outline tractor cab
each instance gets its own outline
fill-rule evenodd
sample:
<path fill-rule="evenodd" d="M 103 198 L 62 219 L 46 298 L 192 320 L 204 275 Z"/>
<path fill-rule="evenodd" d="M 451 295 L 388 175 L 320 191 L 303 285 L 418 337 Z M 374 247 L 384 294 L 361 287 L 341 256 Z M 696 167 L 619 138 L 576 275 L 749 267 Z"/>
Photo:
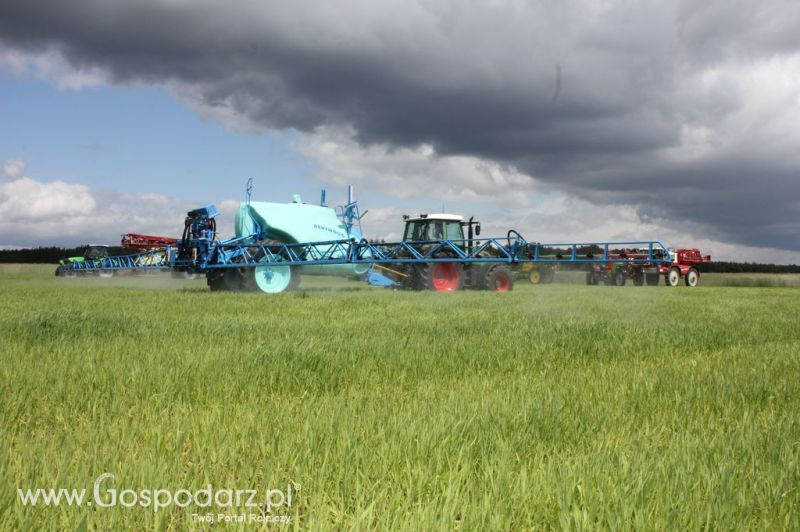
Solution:
<path fill-rule="evenodd" d="M 468 228 L 467 239 L 471 240 L 475 236 L 480 235 L 480 223 L 475 221 L 471 218 L 466 222 L 461 215 L 437 213 L 438 214 L 422 214 L 415 216 L 404 215 L 405 227 L 403 240 L 410 241 L 434 241 L 449 240 L 461 243 L 465 240 L 464 227 Z"/>
<path fill-rule="evenodd" d="M 60 264 L 64 264 L 81 262 L 99 260 L 103 259 L 109 256 L 109 246 L 105 245 L 88 244 L 84 249 L 83 255 L 79 256 L 69 257 L 61 260 Z"/>
<path fill-rule="evenodd" d="M 83 256 L 84 260 L 97 260 L 105 258 L 109 256 L 109 246 L 105 245 L 98 245 L 90 244 L 85 248 Z"/>

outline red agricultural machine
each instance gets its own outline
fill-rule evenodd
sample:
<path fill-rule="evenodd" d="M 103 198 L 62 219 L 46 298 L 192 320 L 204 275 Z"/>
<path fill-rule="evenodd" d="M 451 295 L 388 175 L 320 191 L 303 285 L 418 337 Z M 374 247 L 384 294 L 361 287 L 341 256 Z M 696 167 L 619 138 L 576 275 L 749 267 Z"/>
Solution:
<path fill-rule="evenodd" d="M 122 235 L 121 243 L 122 247 L 127 249 L 144 251 L 162 248 L 176 244 L 177 240 L 176 238 L 129 233 Z"/>
<path fill-rule="evenodd" d="M 586 284 L 595 285 L 602 283 L 609 285 L 624 286 L 627 280 L 631 280 L 636 286 L 648 285 L 653 286 L 658 285 L 660 276 L 664 276 L 665 284 L 669 286 L 677 286 L 682 278 L 687 286 L 694 287 L 699 283 L 700 273 L 698 266 L 712 261 L 710 255 L 704 255 L 697 248 L 670 250 L 671 263 L 660 263 L 638 262 L 647 257 L 647 252 L 635 249 L 615 250 L 608 255 L 616 259 L 630 259 L 630 263 L 622 262 L 613 262 L 594 264 L 586 275 Z"/>

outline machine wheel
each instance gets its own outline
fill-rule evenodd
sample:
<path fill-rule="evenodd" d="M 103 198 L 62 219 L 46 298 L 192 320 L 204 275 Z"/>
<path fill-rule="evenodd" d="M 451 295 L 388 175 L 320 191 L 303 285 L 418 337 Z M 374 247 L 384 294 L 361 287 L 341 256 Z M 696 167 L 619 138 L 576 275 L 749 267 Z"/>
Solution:
<path fill-rule="evenodd" d="M 534 268 L 530 270 L 529 275 L 528 277 L 531 284 L 539 284 L 543 281 L 541 272 L 536 268 Z"/>
<path fill-rule="evenodd" d="M 298 289 L 300 282 L 299 268 L 294 266 L 286 266 L 258 266 L 254 268 L 244 268 L 237 270 L 238 276 L 241 280 L 241 288 L 246 291 L 260 291 L 266 293 L 277 293 Z M 278 246 L 284 243 L 276 240 L 266 240 L 258 243 L 267 246 Z"/>
<path fill-rule="evenodd" d="M 543 272 L 542 276 L 542 280 L 541 282 L 545 284 L 551 284 L 554 282 L 555 274 L 555 270 L 552 268 L 548 268 Z"/>
<path fill-rule="evenodd" d="M 206 273 L 207 284 L 211 291 L 221 291 L 226 290 L 225 283 L 221 272 L 217 271 L 210 271 Z"/>
<path fill-rule="evenodd" d="M 242 268 L 239 272 L 241 290 L 253 292 L 277 293 L 299 289 L 300 281 L 299 269 L 295 266 L 262 266 L 264 267 L 246 268 Z"/>
<path fill-rule="evenodd" d="M 665 278 L 665 283 L 669 286 L 673 286 L 673 287 L 678 285 L 680 280 L 680 271 L 678 268 L 672 267 L 668 273 Z"/>
<path fill-rule="evenodd" d="M 649 273 L 645 275 L 646 284 L 649 286 L 657 286 L 659 282 L 659 274 L 655 273 Z"/>
<path fill-rule="evenodd" d="M 513 290 L 513 278 L 511 270 L 507 266 L 501 265 L 497 265 L 490 268 L 487 273 L 484 286 L 487 290 L 501 292 L 508 292 Z"/>
<path fill-rule="evenodd" d="M 242 276 L 238 270 L 234 269 L 227 269 L 223 271 L 222 276 L 223 283 L 225 287 L 224 289 L 230 291 L 240 291 L 242 288 Z"/>
<path fill-rule="evenodd" d="M 460 290 L 463 286 L 464 278 L 464 271 L 461 263 L 449 262 L 438 262 L 418 265 L 416 269 L 417 279 L 419 288 L 429 290 L 433 290 L 439 292 L 448 292 Z"/>
<path fill-rule="evenodd" d="M 685 277 L 684 276 L 685 285 L 689 287 L 694 287 L 698 285 L 700 276 L 699 271 L 695 268 L 691 268 L 687 273 Z"/>
<path fill-rule="evenodd" d="M 587 271 L 586 279 L 587 285 L 598 285 L 599 283 L 599 273 L 593 270 L 588 272 Z"/>
<path fill-rule="evenodd" d="M 627 278 L 626 274 L 623 270 L 619 270 L 613 274 L 613 281 L 615 286 L 624 286 L 626 282 Z"/>
<path fill-rule="evenodd" d="M 643 286 L 644 282 L 644 274 L 639 270 L 635 270 L 633 274 L 633 282 L 635 286 Z"/>

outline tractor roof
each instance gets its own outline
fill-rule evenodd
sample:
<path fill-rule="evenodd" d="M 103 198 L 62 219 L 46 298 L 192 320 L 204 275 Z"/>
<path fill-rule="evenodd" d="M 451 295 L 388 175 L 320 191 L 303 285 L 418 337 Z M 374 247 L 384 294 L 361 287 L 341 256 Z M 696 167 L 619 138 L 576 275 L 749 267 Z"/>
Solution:
<path fill-rule="evenodd" d="M 420 214 L 416 216 L 411 216 L 405 215 L 404 218 L 407 221 L 432 220 L 436 220 L 455 221 L 462 222 L 464 218 L 460 215 L 440 213 L 433 213 L 429 214 Z"/>

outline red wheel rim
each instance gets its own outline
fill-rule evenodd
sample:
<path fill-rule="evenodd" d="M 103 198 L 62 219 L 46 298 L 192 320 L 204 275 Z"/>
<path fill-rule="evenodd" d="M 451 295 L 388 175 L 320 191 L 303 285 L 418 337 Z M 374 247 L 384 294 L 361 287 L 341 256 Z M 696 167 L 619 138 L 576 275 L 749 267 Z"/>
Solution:
<path fill-rule="evenodd" d="M 432 283 L 435 291 L 444 292 L 457 290 L 460 279 L 460 272 L 456 264 L 452 263 L 437 263 L 433 265 L 432 272 Z"/>
<path fill-rule="evenodd" d="M 501 273 L 496 276 L 494 280 L 494 290 L 500 292 L 508 292 L 510 288 L 510 281 L 507 275 Z"/>

